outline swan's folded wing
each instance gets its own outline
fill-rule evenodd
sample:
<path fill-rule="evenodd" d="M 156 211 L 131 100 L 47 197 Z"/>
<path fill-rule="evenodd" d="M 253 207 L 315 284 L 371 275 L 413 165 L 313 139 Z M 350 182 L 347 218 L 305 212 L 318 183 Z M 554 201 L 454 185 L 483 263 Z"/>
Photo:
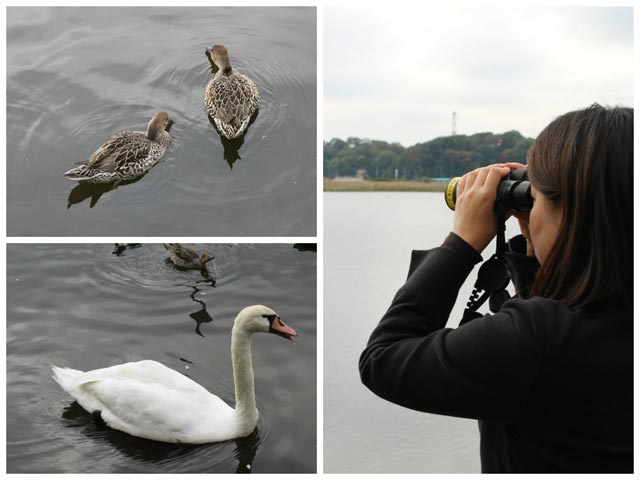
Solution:
<path fill-rule="evenodd" d="M 187 393 L 206 395 L 210 393 L 204 387 L 182 374 L 158 362 L 151 360 L 142 360 L 144 361 L 132 362 L 90 371 L 83 374 L 77 377 L 77 386 L 80 387 L 85 384 L 118 378 L 125 379 L 131 379 L 143 384 L 159 384 L 171 389 L 178 390 Z"/>
<path fill-rule="evenodd" d="M 187 392 L 156 383 L 140 382 L 131 378 L 116 377 L 87 383 L 83 389 L 102 406 L 100 410 L 102 419 L 112 428 L 126 432 L 132 435 L 159 441 L 178 443 L 201 443 L 200 433 L 203 422 L 213 409 L 226 421 L 233 416 L 233 409 L 220 399 L 203 389 L 204 393 L 191 391 Z"/>

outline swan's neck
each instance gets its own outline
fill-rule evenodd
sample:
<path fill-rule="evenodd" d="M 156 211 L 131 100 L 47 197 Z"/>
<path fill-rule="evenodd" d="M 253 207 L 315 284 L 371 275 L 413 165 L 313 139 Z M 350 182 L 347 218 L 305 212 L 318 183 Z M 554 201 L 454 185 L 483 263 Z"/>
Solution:
<path fill-rule="evenodd" d="M 231 349 L 236 401 L 235 409 L 238 416 L 242 418 L 255 418 L 257 422 L 257 415 L 254 379 L 251 354 L 251 333 L 245 331 L 237 328 L 232 329 Z"/>

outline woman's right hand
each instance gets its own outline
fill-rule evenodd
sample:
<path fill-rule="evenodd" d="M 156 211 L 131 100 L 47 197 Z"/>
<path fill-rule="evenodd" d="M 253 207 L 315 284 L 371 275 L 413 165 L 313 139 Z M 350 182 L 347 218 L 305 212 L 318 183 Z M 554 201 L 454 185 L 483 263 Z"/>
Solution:
<path fill-rule="evenodd" d="M 457 185 L 457 195 L 452 232 L 456 234 L 477 251 L 480 254 L 496 235 L 496 223 L 494 207 L 498 185 L 502 178 L 509 173 L 509 169 L 503 164 L 495 164 L 476 169 L 462 176 Z"/>

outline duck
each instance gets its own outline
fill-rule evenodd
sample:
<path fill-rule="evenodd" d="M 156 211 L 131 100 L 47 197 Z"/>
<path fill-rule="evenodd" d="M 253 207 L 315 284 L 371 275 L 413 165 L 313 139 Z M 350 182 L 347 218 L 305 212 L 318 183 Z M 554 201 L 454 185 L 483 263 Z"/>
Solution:
<path fill-rule="evenodd" d="M 170 252 L 169 260 L 175 265 L 182 268 L 199 270 L 206 269 L 206 263 L 214 259 L 214 257 L 210 257 L 207 253 L 198 254 L 195 250 L 184 246 L 180 244 L 167 243 L 162 245 Z"/>
<path fill-rule="evenodd" d="M 250 78 L 234 69 L 231 63 L 227 49 L 222 45 L 214 45 L 210 51 L 210 58 L 218 68 L 213 79 L 209 81 L 205 91 L 204 104 L 207 111 L 213 119 L 216 126 L 223 136 L 228 139 L 234 139 L 244 134 L 250 122 L 252 116 L 258 108 L 259 98 L 259 93 L 255 84 Z"/>
<path fill-rule="evenodd" d="M 79 166 L 67 171 L 63 174 L 71 180 L 93 183 L 107 183 L 134 179 L 141 176 L 150 170 L 165 154 L 170 143 L 170 136 L 167 129 L 172 123 L 167 112 L 162 111 L 155 114 L 149 122 L 146 132 L 134 131 L 127 131 L 115 134 L 91 155 L 89 159 L 78 162 Z"/>
<path fill-rule="evenodd" d="M 199 384 L 182 374 L 154 360 L 143 360 L 84 372 L 79 370 L 51 365 L 55 382 L 95 418 L 100 418 L 107 426 L 134 436 L 168 443 L 199 444 L 225 441 L 250 435 L 257 426 L 259 415 L 256 405 L 255 387 L 251 353 L 251 342 L 253 333 L 273 333 L 290 340 L 297 336 L 296 331 L 285 324 L 272 309 L 263 305 L 247 306 L 239 312 L 234 322 L 231 335 L 231 355 L 235 392 L 235 407 L 231 406 Z"/>

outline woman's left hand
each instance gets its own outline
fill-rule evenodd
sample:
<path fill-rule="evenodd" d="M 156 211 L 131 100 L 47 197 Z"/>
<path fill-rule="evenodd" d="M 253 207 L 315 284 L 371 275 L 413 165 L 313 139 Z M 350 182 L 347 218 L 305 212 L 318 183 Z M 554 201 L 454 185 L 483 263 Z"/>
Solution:
<path fill-rule="evenodd" d="M 496 220 L 494 209 L 498 185 L 503 177 L 511 171 L 510 167 L 504 164 L 497 164 L 477 169 L 464 175 L 458 183 L 454 218 L 453 232 L 464 240 L 480 253 L 491 241 L 496 234 Z"/>

